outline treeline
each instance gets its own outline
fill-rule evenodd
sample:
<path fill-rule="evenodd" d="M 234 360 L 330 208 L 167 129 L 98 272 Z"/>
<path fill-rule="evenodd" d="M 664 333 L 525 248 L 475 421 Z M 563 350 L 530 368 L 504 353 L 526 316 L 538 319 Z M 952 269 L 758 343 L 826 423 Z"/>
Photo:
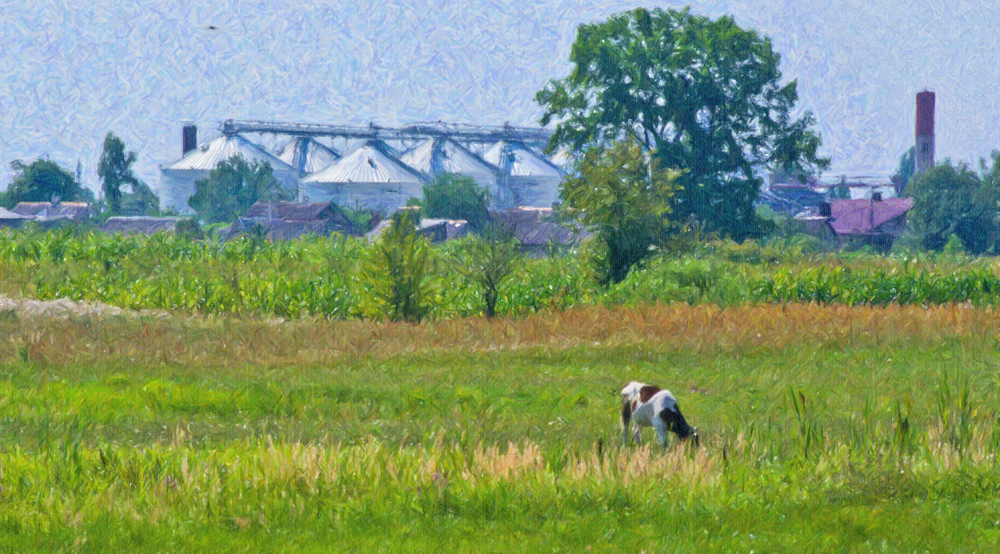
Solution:
<path fill-rule="evenodd" d="M 5 191 L 0 192 L 0 207 L 12 208 L 21 202 L 85 202 L 94 207 L 96 212 L 105 216 L 122 215 L 166 215 L 160 209 L 160 201 L 149 185 L 136 176 L 132 168 L 138 158 L 134 151 L 126 151 L 125 143 L 110 131 L 105 137 L 101 158 L 98 163 L 97 173 L 101 183 L 101 198 L 97 198 L 92 191 L 81 184 L 81 167 L 79 163 L 75 175 L 49 159 L 38 159 L 30 164 L 18 159 L 11 163 L 11 168 L 19 173 Z"/>
<path fill-rule="evenodd" d="M 604 286 L 595 272 L 593 241 L 576 250 L 536 258 L 524 257 L 508 237 L 470 237 L 433 246 L 408 231 L 401 220 L 395 236 L 391 231 L 374 243 L 338 235 L 272 243 L 251 234 L 229 242 L 199 241 L 166 232 L 147 237 L 90 233 L 77 237 L 69 230 L 32 233 L 0 232 L 0 293 L 44 299 L 67 298 L 79 301 L 97 301 L 132 309 L 170 310 L 186 313 L 292 318 L 311 317 L 417 320 L 486 315 L 516 316 L 589 304 L 706 303 L 728 306 L 758 303 L 814 302 L 859 305 L 972 303 L 978 305 L 1000 304 L 1000 279 L 990 258 L 903 251 L 884 256 L 868 253 L 824 253 L 811 248 L 812 243 L 748 241 L 742 244 L 720 241 L 694 244 L 688 252 L 652 255 L 620 282 Z"/>

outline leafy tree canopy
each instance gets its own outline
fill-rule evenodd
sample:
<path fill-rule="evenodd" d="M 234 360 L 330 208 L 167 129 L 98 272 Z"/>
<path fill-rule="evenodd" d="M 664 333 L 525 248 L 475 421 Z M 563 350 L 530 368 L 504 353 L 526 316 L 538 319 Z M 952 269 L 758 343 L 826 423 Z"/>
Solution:
<path fill-rule="evenodd" d="M 1000 204 L 1000 152 L 995 152 L 991 155 L 993 168 L 988 169 L 985 161 L 981 162 L 982 178 L 963 163 L 954 166 L 948 159 L 927 171 L 912 178 L 907 189 L 908 195 L 914 198 L 914 206 L 909 215 L 909 222 L 925 248 L 940 251 L 947 245 L 950 237 L 954 235 L 961 241 L 966 251 L 973 254 L 980 254 L 995 248 L 998 237 L 998 208 Z"/>
<path fill-rule="evenodd" d="M 5 193 L 0 194 L 0 205 L 10 209 L 20 202 L 48 202 L 56 198 L 62 201 L 67 201 L 95 203 L 95 199 L 93 193 L 81 185 L 72 174 L 63 169 L 57 163 L 47 160 L 39 159 L 28 165 L 19 160 L 11 162 L 11 167 L 20 173 L 11 184 Z"/>
<path fill-rule="evenodd" d="M 545 109 L 541 124 L 558 121 L 547 151 L 566 145 L 578 151 L 589 145 L 632 137 L 658 157 L 661 166 L 684 170 L 673 204 L 678 220 L 693 216 L 707 225 L 709 231 L 718 231 L 738 240 L 767 233 L 767 224 L 757 216 L 753 206 L 759 195 L 759 170 L 770 169 L 797 175 L 802 180 L 829 165 L 829 160 L 816 155 L 821 139 L 812 130 L 814 119 L 810 111 L 795 119 L 791 114 L 797 101 L 796 81 L 780 84 L 779 57 L 768 38 L 738 27 L 730 16 L 714 20 L 684 11 L 638 9 L 613 16 L 605 22 L 580 26 L 569 59 L 575 65 L 569 77 L 551 81 L 535 98 Z"/>
<path fill-rule="evenodd" d="M 102 189 L 110 215 L 145 215 L 159 212 L 159 199 L 146 184 L 134 175 L 132 167 L 137 158 L 135 151 L 130 151 L 126 154 L 124 142 L 110 131 L 105 138 L 101 157 L 98 168 L 98 174 L 102 182 Z M 131 192 L 122 188 L 129 187 Z"/>
<path fill-rule="evenodd" d="M 272 168 L 268 162 L 255 161 L 250 164 L 239 154 L 227 161 L 221 162 L 210 173 L 208 178 L 195 182 L 195 193 L 187 202 L 197 213 L 200 219 L 207 223 L 231 222 L 244 213 L 254 204 L 259 201 L 275 202 L 292 200 L 295 194 L 286 188 L 274 177 Z"/>
<path fill-rule="evenodd" d="M 597 261 L 602 283 L 619 282 L 626 277 L 630 268 L 649 255 L 651 246 L 663 244 L 670 226 L 671 201 L 680 172 L 659 169 L 657 160 L 648 154 L 634 138 L 607 146 L 589 146 L 577 162 L 574 173 L 565 180 L 560 194 L 563 201 L 563 209 L 577 212 L 582 223 L 595 231 L 603 247 L 603 255 Z"/>
<path fill-rule="evenodd" d="M 434 218 L 462 219 L 467 221 L 471 230 L 476 233 L 482 233 L 489 218 L 488 205 L 488 192 L 477 184 L 473 178 L 464 175 L 448 173 L 443 173 L 438 175 L 430 182 L 424 185 L 422 190 L 423 196 L 419 203 L 423 217 Z"/>

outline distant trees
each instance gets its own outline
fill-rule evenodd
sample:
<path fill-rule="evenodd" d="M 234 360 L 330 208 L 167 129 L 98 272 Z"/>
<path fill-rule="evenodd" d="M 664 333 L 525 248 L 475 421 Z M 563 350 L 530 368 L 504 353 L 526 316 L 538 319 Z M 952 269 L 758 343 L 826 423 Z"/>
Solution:
<path fill-rule="evenodd" d="M 610 17 L 606 22 L 580 25 L 569 59 L 575 66 L 568 77 L 550 82 L 535 98 L 545 110 L 541 123 L 557 122 L 548 150 L 564 145 L 579 151 L 590 145 L 603 145 L 630 137 L 656 156 L 661 167 L 682 170 L 672 204 L 677 220 L 698 219 L 709 232 L 716 231 L 738 240 L 767 234 L 769 226 L 754 210 L 761 182 L 759 170 L 766 167 L 804 178 L 828 166 L 830 161 L 817 155 L 821 138 L 813 131 L 814 119 L 810 111 L 793 118 L 797 100 L 796 81 L 781 84 L 780 57 L 773 49 L 770 39 L 739 27 L 730 16 L 714 20 L 682 11 L 640 8 Z"/>
<path fill-rule="evenodd" d="M 971 254 L 980 254 L 997 250 L 1000 209 L 1000 151 L 991 153 L 992 164 L 988 165 L 984 159 L 980 161 L 981 175 L 974 172 L 964 162 L 954 165 L 948 159 L 927 171 L 912 178 L 907 186 L 907 195 L 913 197 L 914 205 L 908 217 L 911 227 L 925 249 L 940 251 L 944 248 L 953 234 L 960 240 L 965 250 Z"/>
<path fill-rule="evenodd" d="M 159 213 L 159 199 L 146 184 L 134 175 L 132 167 L 136 160 L 136 153 L 130 150 L 126 155 L 124 142 L 110 131 L 105 138 L 97 173 L 102 182 L 102 188 L 109 215 L 143 215 Z M 127 186 L 130 191 L 122 188 Z"/>
<path fill-rule="evenodd" d="M 482 233 L 489 219 L 488 204 L 488 193 L 484 188 L 480 187 L 474 179 L 468 176 L 450 173 L 443 173 L 438 175 L 430 182 L 423 186 L 422 197 L 420 203 L 422 217 L 435 218 L 460 219 L 467 221 L 470 229 L 476 233 Z"/>
<path fill-rule="evenodd" d="M 0 205 L 10 209 L 20 202 L 50 202 L 57 198 L 61 201 L 78 201 L 94 203 L 95 199 L 93 193 L 81 185 L 71 173 L 60 167 L 57 163 L 43 159 L 39 159 L 30 164 L 26 164 L 19 160 L 12 161 L 11 166 L 15 171 L 20 172 L 4 193 L 0 193 Z"/>
<path fill-rule="evenodd" d="M 269 163 L 257 161 L 249 163 L 239 154 L 230 159 L 219 163 L 210 173 L 208 178 L 195 182 L 195 194 L 190 197 L 188 203 L 205 223 L 231 222 L 244 213 L 255 203 L 259 201 L 275 202 L 292 200 L 295 196 L 293 192 L 285 188 L 275 176 Z"/>
<path fill-rule="evenodd" d="M 897 191 L 901 197 L 904 192 L 915 172 L 915 147 L 911 146 L 900 158 L 898 168 L 892 177 L 896 183 Z"/>
<path fill-rule="evenodd" d="M 607 146 L 589 146 L 577 161 L 573 174 L 564 180 L 560 195 L 563 201 L 563 209 L 574 211 L 585 226 L 595 231 L 602 248 L 596 263 L 602 284 L 621 282 L 627 275 L 630 269 L 650 254 L 650 247 L 663 244 L 670 226 L 671 200 L 677 189 L 676 183 L 680 172 L 660 169 L 658 160 L 644 150 L 637 140 L 630 138 Z"/>

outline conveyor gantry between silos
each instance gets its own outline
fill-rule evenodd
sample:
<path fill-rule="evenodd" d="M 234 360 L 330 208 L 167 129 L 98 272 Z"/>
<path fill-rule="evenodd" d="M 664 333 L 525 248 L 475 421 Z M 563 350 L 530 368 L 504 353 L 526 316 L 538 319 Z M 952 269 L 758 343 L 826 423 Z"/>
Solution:
<path fill-rule="evenodd" d="M 519 127 L 506 124 L 499 126 L 483 126 L 434 122 L 412 124 L 397 128 L 380 126 L 372 124 L 368 126 L 346 126 L 304 123 L 289 123 L 230 119 L 221 124 L 222 133 L 229 136 L 241 133 L 262 133 L 295 136 L 319 136 L 360 139 L 399 140 L 429 138 L 445 138 L 461 142 L 480 143 L 489 143 L 503 141 L 512 141 L 536 145 L 546 145 L 552 132 L 541 128 Z"/>

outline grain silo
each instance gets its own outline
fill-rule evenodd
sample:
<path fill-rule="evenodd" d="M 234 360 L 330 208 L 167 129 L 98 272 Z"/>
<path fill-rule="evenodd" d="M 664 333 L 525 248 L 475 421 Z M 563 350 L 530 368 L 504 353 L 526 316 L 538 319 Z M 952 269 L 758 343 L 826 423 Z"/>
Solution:
<path fill-rule="evenodd" d="M 498 188 L 501 192 L 498 196 L 496 208 L 507 208 L 519 206 L 542 207 L 550 207 L 558 200 L 559 186 L 565 174 L 562 170 L 520 142 L 512 141 L 502 141 L 495 144 L 486 150 L 482 156 L 485 161 L 499 168 L 502 174 Z"/>
<path fill-rule="evenodd" d="M 490 193 L 492 199 L 497 192 L 497 187 L 499 180 L 499 169 L 487 163 L 481 158 L 456 142 L 440 137 L 436 137 L 425 140 L 409 150 L 401 156 L 400 160 L 408 166 L 429 176 L 445 173 L 452 173 L 465 175 L 473 179 Z"/>
<path fill-rule="evenodd" d="M 188 199 L 194 194 L 196 181 L 208 178 L 209 174 L 221 162 L 226 161 L 235 156 L 242 156 L 247 162 L 252 163 L 256 161 L 269 163 L 276 178 L 289 190 L 296 191 L 298 186 L 298 173 L 294 168 L 239 135 L 223 135 L 205 145 L 197 146 L 193 126 L 186 126 L 182 136 L 183 154 L 181 158 L 160 168 L 159 195 L 163 209 L 173 208 L 182 214 L 190 214 L 194 211 L 188 204 Z"/>
<path fill-rule="evenodd" d="M 324 169 L 341 158 L 340 154 L 310 137 L 296 137 L 283 146 L 278 153 L 279 159 L 298 170 L 300 178 Z"/>
<path fill-rule="evenodd" d="M 408 199 L 422 196 L 422 186 L 428 180 L 425 175 L 401 162 L 390 147 L 380 140 L 368 140 L 359 148 L 324 169 L 301 180 L 300 197 L 311 202 L 331 200 L 341 206 L 353 208 L 365 207 L 386 213 L 390 213 L 405 205 Z"/>

